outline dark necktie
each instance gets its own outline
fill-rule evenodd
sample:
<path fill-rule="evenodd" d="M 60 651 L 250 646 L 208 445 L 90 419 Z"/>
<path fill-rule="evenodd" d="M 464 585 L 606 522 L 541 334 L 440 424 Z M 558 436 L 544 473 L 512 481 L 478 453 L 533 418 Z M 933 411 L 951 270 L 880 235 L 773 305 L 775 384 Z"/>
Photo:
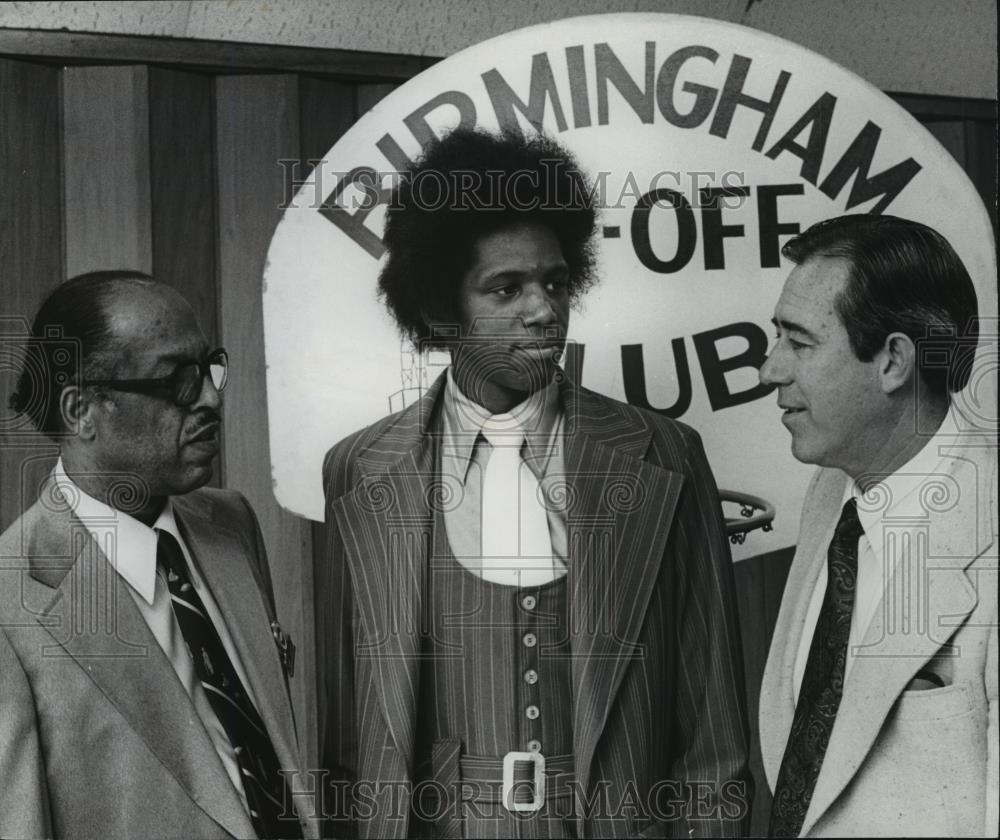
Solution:
<path fill-rule="evenodd" d="M 815 788 L 842 697 L 847 652 L 856 590 L 858 541 L 863 532 L 857 513 L 856 501 L 852 498 L 845 504 L 828 550 L 828 578 L 822 606 L 811 643 L 791 729 L 776 784 L 768 835 L 779 837 L 795 837 L 799 834 Z"/>
<path fill-rule="evenodd" d="M 174 537 L 166 531 L 159 531 L 156 560 L 165 570 L 173 610 L 192 659 L 194 670 L 233 748 L 240 771 L 253 825 L 260 838 L 302 838 L 301 829 L 294 813 L 274 749 L 263 722 L 248 696 L 199 595 L 191 583 L 181 549 Z"/>

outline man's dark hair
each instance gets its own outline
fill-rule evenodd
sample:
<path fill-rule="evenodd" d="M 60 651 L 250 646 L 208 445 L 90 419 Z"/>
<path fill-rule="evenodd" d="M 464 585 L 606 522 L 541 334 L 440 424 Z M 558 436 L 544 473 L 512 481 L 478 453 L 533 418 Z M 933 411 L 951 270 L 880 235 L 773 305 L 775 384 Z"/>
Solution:
<path fill-rule="evenodd" d="M 919 375 L 932 392 L 942 396 L 961 389 L 969 380 L 979 332 L 977 298 L 971 277 L 949 242 L 932 228 L 917 222 L 888 215 L 852 214 L 821 221 L 783 245 L 782 254 L 799 265 L 814 257 L 845 258 L 851 265 L 847 283 L 835 301 L 835 308 L 846 330 L 855 356 L 861 361 L 871 361 L 892 332 L 904 333 L 916 344 Z"/>
<path fill-rule="evenodd" d="M 481 130 L 457 129 L 427 147 L 421 157 L 404 173 L 387 210 L 384 240 L 389 255 L 379 277 L 379 290 L 402 332 L 415 340 L 432 335 L 426 316 L 439 323 L 457 323 L 457 298 L 462 277 L 471 266 L 476 243 L 485 236 L 522 224 L 540 224 L 554 232 L 569 270 L 568 293 L 574 301 L 591 285 L 594 261 L 592 239 L 596 216 L 590 187 L 573 156 L 554 141 L 541 135 L 529 139 L 513 134 L 494 135 Z"/>
<path fill-rule="evenodd" d="M 147 275 L 139 271 L 113 270 L 87 273 L 72 278 L 58 285 L 42 303 L 32 325 L 16 387 L 10 399 L 10 409 L 27 416 L 38 430 L 52 437 L 65 431 L 60 412 L 59 401 L 62 390 L 80 373 L 86 379 L 111 378 L 114 374 L 115 341 L 110 326 L 110 303 L 123 284 L 155 282 Z"/>

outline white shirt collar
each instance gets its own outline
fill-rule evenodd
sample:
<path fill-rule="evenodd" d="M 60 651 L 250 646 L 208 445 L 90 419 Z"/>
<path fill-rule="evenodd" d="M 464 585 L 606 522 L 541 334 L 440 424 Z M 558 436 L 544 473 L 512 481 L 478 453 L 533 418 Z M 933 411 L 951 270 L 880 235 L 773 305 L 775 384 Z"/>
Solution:
<path fill-rule="evenodd" d="M 133 517 L 111 507 L 83 491 L 66 473 L 60 457 L 54 469 L 54 480 L 63 490 L 63 495 L 69 506 L 95 539 L 118 574 L 151 606 L 154 600 L 158 531 L 163 530 L 172 534 L 180 545 L 185 545 L 177 526 L 169 497 L 152 527 L 147 526 Z"/>
<path fill-rule="evenodd" d="M 923 518 L 925 510 L 921 501 L 921 489 L 931 477 L 941 472 L 942 446 L 953 443 L 959 433 L 957 422 L 950 408 L 938 430 L 928 438 L 924 446 L 904 465 L 865 491 L 861 490 L 856 481 L 850 481 L 845 489 L 844 502 L 853 497 L 857 500 L 858 516 L 873 551 L 880 555 L 883 547 L 880 533 L 886 520 L 895 520 L 905 517 Z"/>
<path fill-rule="evenodd" d="M 477 437 L 485 425 L 498 430 L 524 434 L 529 454 L 544 463 L 560 413 L 557 384 L 553 382 L 528 396 L 524 401 L 503 414 L 491 415 L 489 411 L 467 397 L 458 386 L 449 366 L 442 408 L 445 422 L 444 454 L 455 459 L 460 466 L 460 475 L 466 476 Z"/>

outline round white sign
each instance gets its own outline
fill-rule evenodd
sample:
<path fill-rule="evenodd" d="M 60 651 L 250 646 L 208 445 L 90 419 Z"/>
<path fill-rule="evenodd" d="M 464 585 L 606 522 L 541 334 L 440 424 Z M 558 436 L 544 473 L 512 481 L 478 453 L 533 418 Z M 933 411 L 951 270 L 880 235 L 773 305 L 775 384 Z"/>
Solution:
<path fill-rule="evenodd" d="M 546 132 L 571 150 L 592 178 L 600 206 L 598 280 L 570 321 L 570 341 L 582 358 L 582 385 L 681 420 L 700 431 L 719 486 L 766 498 L 778 510 L 772 533 L 755 532 L 733 553 L 741 558 L 795 544 L 802 496 L 814 467 L 794 461 L 773 392 L 759 384 L 757 374 L 773 333 L 769 318 L 791 266 L 779 255 L 782 243 L 817 220 L 849 212 L 884 212 L 920 220 L 950 239 L 977 284 L 985 343 L 996 338 L 996 261 L 990 222 L 974 187 L 952 157 L 912 117 L 879 90 L 820 55 L 768 34 L 716 20 L 661 14 L 614 14 L 569 19 L 516 31 L 477 45 L 431 67 L 386 97 L 337 142 L 288 206 L 270 244 L 263 297 L 271 455 L 276 498 L 289 511 L 322 520 L 321 460 L 329 447 L 351 432 L 409 404 L 448 361 L 417 356 L 376 297 L 385 206 L 399 170 L 430 140 L 458 125 Z M 960 397 L 967 413 L 982 423 L 994 423 L 995 366 L 988 365 Z"/>

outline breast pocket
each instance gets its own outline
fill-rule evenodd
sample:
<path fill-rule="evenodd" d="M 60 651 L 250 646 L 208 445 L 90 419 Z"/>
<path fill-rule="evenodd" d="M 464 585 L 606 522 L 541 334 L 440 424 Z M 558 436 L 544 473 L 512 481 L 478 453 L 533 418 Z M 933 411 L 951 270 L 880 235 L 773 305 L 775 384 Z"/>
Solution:
<path fill-rule="evenodd" d="M 977 694 L 971 687 L 964 684 L 953 684 L 940 688 L 904 691 L 897 701 L 893 716 L 898 720 L 942 720 L 961 716 L 974 711 L 984 703 L 981 693 Z"/>

